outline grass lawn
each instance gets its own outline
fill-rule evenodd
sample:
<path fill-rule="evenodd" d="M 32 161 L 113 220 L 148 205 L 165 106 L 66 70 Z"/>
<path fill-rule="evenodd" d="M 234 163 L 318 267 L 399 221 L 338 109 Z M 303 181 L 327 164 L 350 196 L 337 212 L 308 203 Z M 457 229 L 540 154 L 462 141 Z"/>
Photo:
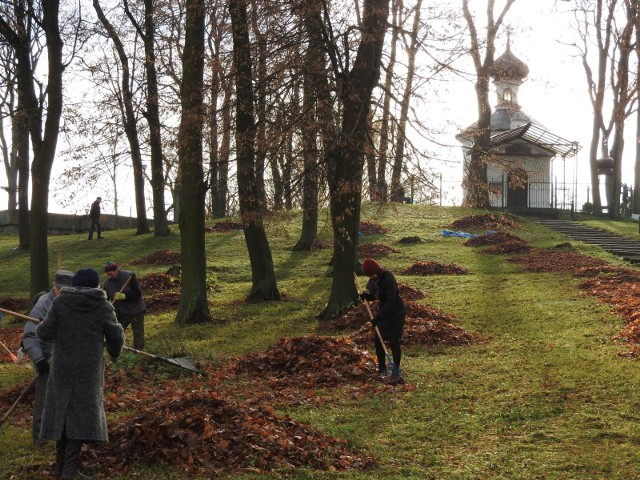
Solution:
<path fill-rule="evenodd" d="M 311 478 L 380 479 L 406 478 L 450 480 L 493 479 L 640 479 L 640 371 L 636 360 L 617 355 L 627 347 L 611 339 L 623 327 L 623 320 L 612 313 L 611 308 L 577 288 L 583 280 L 568 273 L 535 273 L 504 261 L 509 256 L 484 254 L 481 247 L 463 246 L 465 239 L 440 235 L 456 218 L 481 213 L 463 209 L 409 205 L 366 205 L 361 219 L 388 227 L 389 233 L 362 237 L 360 243 L 379 242 L 400 251 L 378 259 L 383 266 L 396 273 L 420 261 L 460 264 L 471 272 L 466 275 L 396 276 L 398 280 L 429 294 L 420 302 L 455 316 L 455 325 L 483 336 L 486 341 L 469 346 L 443 347 L 405 346 L 402 366 L 406 381 L 416 388 L 355 396 L 349 388 L 325 389 L 323 403 L 277 404 L 276 410 L 375 457 L 375 466 L 368 470 L 329 471 L 300 468 L 281 473 L 219 472 L 220 478 Z M 281 302 L 247 304 L 243 300 L 251 285 L 250 266 L 242 231 L 205 234 L 212 315 L 221 322 L 181 327 L 174 322 L 175 310 L 146 316 L 147 351 L 161 355 L 186 354 L 215 370 L 236 356 L 265 350 L 281 338 L 317 334 L 317 318 L 330 294 L 330 248 L 307 253 L 293 251 L 302 217 L 297 213 L 272 216 L 266 223 L 279 287 L 285 296 Z M 135 236 L 132 230 L 107 231 L 102 243 L 86 241 L 85 235 L 50 237 L 50 271 L 54 273 L 59 251 L 63 268 L 71 270 L 89 266 L 99 269 L 110 259 L 141 275 L 165 272 L 168 266 L 126 264 L 158 250 L 180 250 L 178 227 L 170 237 Z M 46 478 L 41 467 L 54 459 L 53 445 L 37 451 L 30 446 L 29 406 L 24 404 L 7 422 L 0 437 L 0 478 L 22 479 L 25 471 L 33 472 L 33 478 Z M 29 254 L 14 250 L 18 238 L 0 234 L 0 298 L 29 296 Z M 179 468 L 139 463 L 123 479 L 203 479 L 217 476 L 184 474 Z M 568 240 L 524 219 L 513 233 L 536 247 L 547 248 Z M 0 395 L 34 375 L 32 369 L 0 362 Z M 126 370 L 149 364 L 150 360 L 125 352 L 117 365 Z M 575 243 L 574 248 L 622 266 L 616 258 L 594 246 Z M 635 224 L 623 225 L 599 221 L 597 226 L 631 234 Z M 332 228 L 325 212 L 320 224 L 321 237 L 330 245 Z M 158 381 L 186 375 L 170 369 L 158 369 Z M 0 328 L 13 328 L 21 324 L 6 316 Z M 419 236 L 422 242 L 403 244 L 399 239 Z"/>

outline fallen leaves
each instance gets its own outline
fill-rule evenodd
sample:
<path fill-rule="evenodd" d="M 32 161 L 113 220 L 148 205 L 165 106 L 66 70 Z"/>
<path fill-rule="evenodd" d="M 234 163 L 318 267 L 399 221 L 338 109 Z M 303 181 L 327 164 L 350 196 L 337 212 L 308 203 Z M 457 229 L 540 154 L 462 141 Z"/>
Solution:
<path fill-rule="evenodd" d="M 169 265 L 180 262 L 180 252 L 168 250 L 160 250 L 153 253 L 135 260 L 129 263 L 132 265 L 144 265 L 148 264 L 155 265 Z"/>
<path fill-rule="evenodd" d="M 456 275 L 467 274 L 470 272 L 465 268 L 452 263 L 447 264 L 431 261 L 420 261 L 415 263 L 411 266 L 397 273 L 404 275 L 420 275 L 418 276 L 439 274 Z"/>
<path fill-rule="evenodd" d="M 361 257 L 368 258 L 378 258 L 386 256 L 392 253 L 399 253 L 399 251 L 393 248 L 383 244 L 379 243 L 363 243 L 358 245 L 358 252 Z"/>
<path fill-rule="evenodd" d="M 376 223 L 372 222 L 365 221 L 361 221 L 359 225 L 359 232 L 364 235 L 383 234 L 390 232 L 388 228 Z"/>
<path fill-rule="evenodd" d="M 451 223 L 450 228 L 457 229 L 483 229 L 498 230 L 515 228 L 519 225 L 515 217 L 496 213 L 488 213 L 481 215 L 471 215 L 458 219 Z"/>

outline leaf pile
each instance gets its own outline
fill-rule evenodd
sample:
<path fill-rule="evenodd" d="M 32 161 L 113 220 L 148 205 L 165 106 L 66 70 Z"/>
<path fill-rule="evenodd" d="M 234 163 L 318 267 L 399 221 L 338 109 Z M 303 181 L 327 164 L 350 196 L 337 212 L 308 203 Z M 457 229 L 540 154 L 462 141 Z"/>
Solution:
<path fill-rule="evenodd" d="M 400 243 L 404 243 L 408 244 L 413 243 L 420 243 L 422 240 L 417 236 L 407 236 L 409 237 L 404 237 L 399 240 L 398 242 Z"/>
<path fill-rule="evenodd" d="M 234 369 L 235 372 L 268 377 L 273 386 L 294 385 L 304 388 L 315 388 L 319 386 L 331 387 L 358 382 L 367 382 L 377 373 L 371 355 L 346 339 L 311 335 L 302 337 L 283 338 L 276 344 L 266 351 L 248 355 L 239 359 Z"/>
<path fill-rule="evenodd" d="M 248 405 L 224 398 L 215 391 L 203 388 L 196 390 L 160 388 L 153 397 L 145 400 L 141 413 L 122 419 L 110 428 L 110 442 L 98 445 L 88 452 L 93 457 L 88 464 L 98 467 L 100 478 L 117 478 L 126 474 L 131 467 L 137 464 L 163 464 L 177 466 L 183 471 L 193 474 L 221 476 L 233 471 L 240 472 L 266 473 L 275 470 L 289 470 L 294 467 L 308 467 L 320 470 L 366 469 L 373 465 L 373 460 L 348 449 L 345 442 L 323 434 L 286 416 L 280 418 L 270 406 Z"/>
<path fill-rule="evenodd" d="M 20 313 L 26 312 L 30 306 L 30 300 L 23 298 L 19 298 L 7 297 L 0 300 L 0 307 L 2 308 Z"/>
<path fill-rule="evenodd" d="M 492 246 L 482 251 L 484 252 L 482 253 L 493 254 L 523 253 L 531 251 L 532 247 L 525 242 L 514 241 L 510 241 Z"/>
<path fill-rule="evenodd" d="M 615 274 L 607 275 L 601 275 L 583 282 L 579 287 L 588 293 L 596 297 L 603 302 L 613 306 L 615 312 L 623 318 L 627 323 L 622 331 L 613 338 L 633 343 L 640 344 L 640 273 L 630 270 L 626 270 Z"/>
<path fill-rule="evenodd" d="M 488 233 L 471 238 L 462 243 L 463 245 L 472 247 L 476 246 L 495 245 L 501 244 L 509 242 L 517 242 L 525 244 L 528 242 L 515 235 L 505 232 L 495 232 L 493 233 Z"/>
<path fill-rule="evenodd" d="M 471 215 L 458 219 L 451 223 L 450 227 L 457 230 L 464 229 L 480 229 L 499 230 L 516 228 L 518 224 L 514 217 L 504 215 L 496 213 L 489 213 L 481 215 Z"/>
<path fill-rule="evenodd" d="M 219 232 L 223 233 L 240 230 L 243 230 L 243 224 L 239 222 L 225 221 L 221 221 L 217 223 L 212 227 L 205 228 L 205 231 L 210 232 Z"/>
<path fill-rule="evenodd" d="M 181 283 L 179 278 L 176 278 L 166 274 L 158 273 L 151 273 L 146 275 L 145 275 L 138 278 L 141 289 L 145 291 L 161 290 L 166 292 L 178 290 Z"/>
<path fill-rule="evenodd" d="M 399 282 L 398 283 L 398 289 L 400 297 L 406 300 L 417 300 L 425 298 L 429 295 L 426 293 L 409 285 Z"/>
<path fill-rule="evenodd" d="M 404 332 L 401 341 L 403 345 L 446 346 L 462 346 L 476 343 L 484 341 L 483 337 L 477 334 L 468 332 L 444 320 L 407 316 L 405 320 Z M 351 334 L 349 338 L 355 343 L 363 346 L 373 344 L 371 328 L 367 326 L 363 326 L 357 331 Z"/>
<path fill-rule="evenodd" d="M 145 297 L 144 301 L 147 314 L 148 313 L 154 314 L 157 313 L 164 313 L 171 310 L 177 310 L 179 305 L 180 296 L 180 292 L 167 292 L 154 295 L 149 297 Z"/>
<path fill-rule="evenodd" d="M 180 252 L 167 250 L 160 250 L 153 253 L 130 262 L 131 265 L 145 265 L 149 264 L 154 265 L 169 265 L 180 262 Z"/>
<path fill-rule="evenodd" d="M 364 243 L 358 245 L 358 252 L 361 257 L 368 258 L 379 258 L 387 255 L 393 253 L 399 253 L 399 251 L 393 248 L 383 244 L 379 243 Z"/>
<path fill-rule="evenodd" d="M 428 275 L 441 274 L 454 275 L 469 274 L 468 270 L 455 264 L 443 264 L 431 261 L 424 262 L 417 262 L 411 266 L 399 272 L 400 274 L 407 275 L 422 275 L 420 276 Z"/>
<path fill-rule="evenodd" d="M 539 272 L 570 272 L 575 274 L 584 268 L 602 268 L 608 265 L 606 261 L 577 252 L 567 251 L 556 251 L 548 249 L 532 249 L 529 253 L 505 259 L 505 261 L 511 263 L 515 263 L 527 270 Z"/>
<path fill-rule="evenodd" d="M 371 327 L 369 315 L 366 306 L 363 301 L 345 315 L 335 318 L 321 328 L 328 331 L 359 330 L 362 326 Z M 455 320 L 455 317 L 430 306 L 406 300 L 405 303 L 405 318 L 418 318 L 435 321 L 450 322 Z M 373 316 L 377 314 L 380 307 L 377 301 L 375 302 L 368 302 Z"/>
<path fill-rule="evenodd" d="M 361 221 L 359 225 L 359 232 L 364 235 L 383 234 L 390 232 L 388 228 L 376 223 L 365 221 Z"/>
<path fill-rule="evenodd" d="M 15 328 L 11 326 L 6 328 L 0 328 L 0 341 L 15 354 L 20 347 L 20 345 L 22 338 L 23 328 L 19 327 Z M 4 347 L 0 346 L 0 363 L 5 362 L 13 363 L 10 354 L 6 351 Z"/>

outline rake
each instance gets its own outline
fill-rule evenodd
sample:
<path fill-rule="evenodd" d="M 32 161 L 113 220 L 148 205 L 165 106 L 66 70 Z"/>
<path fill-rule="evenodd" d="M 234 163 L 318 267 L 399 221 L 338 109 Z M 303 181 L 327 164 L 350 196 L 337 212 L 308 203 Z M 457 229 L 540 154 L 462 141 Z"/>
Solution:
<path fill-rule="evenodd" d="M 0 344 L 8 353 L 9 354 L 12 361 L 17 364 L 18 363 L 18 359 L 16 355 L 2 342 L 0 340 Z"/>
<path fill-rule="evenodd" d="M 197 368 L 188 358 L 182 357 L 173 358 L 156 355 L 127 346 L 123 346 L 123 348 L 134 353 L 165 362 L 174 366 L 204 375 L 205 373 Z M 5 309 L 0 308 L 0 311 L 13 316 L 37 323 L 35 324 L 41 323 L 39 319 Z"/>
<path fill-rule="evenodd" d="M 191 360 L 185 357 L 165 357 L 152 354 L 145 351 L 140 350 L 127 346 L 123 346 L 123 350 L 124 349 L 137 354 L 161 361 L 180 368 L 204 375 L 206 375 L 204 372 L 196 367 Z"/>
<path fill-rule="evenodd" d="M 395 364 L 390 354 L 389 353 L 383 338 L 377 325 L 373 327 L 381 344 L 384 350 L 385 355 L 387 359 L 387 368 L 389 372 L 393 371 Z M 362 290 L 361 289 L 361 285 L 358 276 L 354 271 L 354 277 L 358 291 Z M 365 300 L 364 302 L 371 321 L 374 317 L 367 301 Z"/>
<path fill-rule="evenodd" d="M 14 402 L 9 409 L 3 416 L 0 420 L 0 433 L 2 433 L 5 422 L 9 416 L 13 411 L 22 398 L 27 392 L 35 383 L 38 377 L 36 375 L 29 383 Z"/>

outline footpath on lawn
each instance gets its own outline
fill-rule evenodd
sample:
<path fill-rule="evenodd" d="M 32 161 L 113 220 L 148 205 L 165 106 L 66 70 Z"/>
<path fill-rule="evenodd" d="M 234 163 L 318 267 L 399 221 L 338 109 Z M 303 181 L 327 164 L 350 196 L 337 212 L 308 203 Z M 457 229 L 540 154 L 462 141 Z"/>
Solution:
<path fill-rule="evenodd" d="M 640 275 L 636 269 L 582 253 L 572 245 L 559 242 L 547 248 L 535 247 L 517 233 L 538 239 L 543 234 L 510 215 L 468 215 L 445 226 L 476 233 L 472 238 L 442 238 L 424 243 L 416 235 L 410 242 L 396 241 L 393 247 L 384 243 L 392 229 L 365 221 L 366 235 L 379 235 L 376 242 L 362 241 L 359 254 L 403 267 L 395 270 L 408 311 L 403 343 L 405 383 L 393 386 L 376 373 L 367 309 L 361 304 L 343 316 L 317 325 L 307 336 L 284 338 L 264 351 L 222 360 L 217 365 L 199 364 L 207 376 L 185 374 L 157 364 L 139 362 L 131 369 L 108 363 L 105 374 L 105 406 L 109 416 L 110 444 L 84 446 L 81 467 L 97 478 L 158 478 L 212 478 L 297 477 L 485 479 L 490 478 L 622 479 L 640 476 L 637 454 L 640 374 L 636 373 L 640 325 L 638 286 Z M 180 278 L 159 271 L 140 276 L 150 315 L 178 308 Z M 50 478 L 53 466 L 50 449 L 7 470 L 15 478 Z M 20 438 L 19 456 L 29 456 L 30 391 L 14 413 L 8 435 Z M 174 251 L 164 250 L 128 263 L 158 265 L 159 270 L 178 261 Z M 31 379 L 0 392 L 0 411 L 5 412 Z M 22 329 L 16 325 L 0 328 L 0 340 L 14 351 Z M 28 305 L 27 299 L 0 298 L 0 307 L 23 311 Z M 222 234 L 237 230 L 236 224 L 229 222 L 208 232 Z M 0 362 L 11 363 L 9 352 L 0 353 Z"/>

